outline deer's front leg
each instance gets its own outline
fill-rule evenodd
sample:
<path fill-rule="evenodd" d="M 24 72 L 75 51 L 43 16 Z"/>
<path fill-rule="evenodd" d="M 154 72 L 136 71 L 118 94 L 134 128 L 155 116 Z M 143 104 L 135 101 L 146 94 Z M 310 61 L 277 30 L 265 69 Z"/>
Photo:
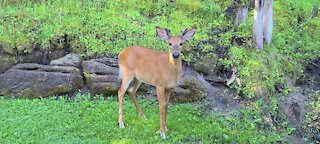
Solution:
<path fill-rule="evenodd" d="M 165 89 L 165 115 L 167 115 L 168 108 L 170 96 L 173 89 Z M 168 131 L 166 123 L 166 118 L 165 121 L 165 131 Z"/>
<path fill-rule="evenodd" d="M 166 106 L 165 91 L 164 87 L 158 86 L 156 88 L 157 92 L 157 96 L 159 105 L 160 113 L 160 135 L 162 139 L 165 139 L 165 129 L 166 113 Z"/>

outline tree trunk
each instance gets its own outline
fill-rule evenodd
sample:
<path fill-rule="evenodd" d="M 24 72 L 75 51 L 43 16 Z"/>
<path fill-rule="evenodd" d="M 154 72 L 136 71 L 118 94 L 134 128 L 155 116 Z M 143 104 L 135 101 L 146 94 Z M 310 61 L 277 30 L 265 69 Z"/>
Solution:
<path fill-rule="evenodd" d="M 254 16 L 253 33 L 253 46 L 258 49 L 262 49 L 263 47 L 263 29 L 262 25 L 263 21 L 263 10 L 264 0 L 255 0 Z"/>
<path fill-rule="evenodd" d="M 255 0 L 254 16 L 253 33 L 253 39 L 252 37 L 253 43 L 253 47 L 257 48 L 258 49 L 262 49 L 264 40 L 265 40 L 266 44 L 269 45 L 270 45 L 272 37 L 273 23 L 273 0 Z"/>
<path fill-rule="evenodd" d="M 314 18 L 318 16 L 318 5 L 316 3 L 313 8 L 312 14 L 311 18 Z"/>
<path fill-rule="evenodd" d="M 248 5 L 242 5 L 244 6 L 240 6 L 238 9 L 235 20 L 234 25 L 235 31 L 237 31 L 239 24 L 244 23 L 246 19 L 248 12 Z"/>
<path fill-rule="evenodd" d="M 272 37 L 273 23 L 273 0 L 265 0 L 265 2 L 263 10 L 264 11 L 263 18 L 263 33 L 264 39 L 267 45 L 269 46 L 271 42 Z"/>

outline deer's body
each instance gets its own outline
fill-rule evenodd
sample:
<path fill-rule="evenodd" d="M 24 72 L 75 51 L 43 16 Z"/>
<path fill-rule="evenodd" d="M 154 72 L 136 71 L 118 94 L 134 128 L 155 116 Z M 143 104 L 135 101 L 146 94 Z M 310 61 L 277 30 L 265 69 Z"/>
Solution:
<path fill-rule="evenodd" d="M 119 55 L 119 61 L 121 72 L 132 75 L 138 80 L 147 84 L 155 86 L 162 86 L 167 89 L 175 88 L 178 84 L 180 75 L 181 74 L 182 66 L 181 58 L 176 59 L 172 58 L 168 52 L 158 52 L 151 49 L 138 46 L 131 46 L 122 51 Z"/>
<path fill-rule="evenodd" d="M 186 29 L 182 31 L 179 37 L 172 37 L 170 30 L 166 29 L 162 29 L 157 27 L 157 33 L 159 37 L 168 43 L 170 48 L 169 52 L 158 52 L 151 49 L 138 46 L 132 46 L 127 48 L 122 51 L 119 55 L 120 76 L 122 77 L 122 83 L 120 88 L 118 92 L 119 106 L 119 124 L 120 128 L 124 128 L 122 106 L 123 97 L 126 91 L 132 99 L 138 111 L 140 116 L 145 119 L 146 118 L 136 99 L 136 92 L 142 82 L 156 87 L 160 111 L 160 132 L 161 138 L 165 139 L 166 123 L 166 115 L 170 96 L 172 89 L 178 85 L 182 69 L 182 64 L 181 57 L 179 57 L 182 47 L 182 43 L 186 40 L 191 38 L 195 32 L 195 28 L 189 31 Z"/>

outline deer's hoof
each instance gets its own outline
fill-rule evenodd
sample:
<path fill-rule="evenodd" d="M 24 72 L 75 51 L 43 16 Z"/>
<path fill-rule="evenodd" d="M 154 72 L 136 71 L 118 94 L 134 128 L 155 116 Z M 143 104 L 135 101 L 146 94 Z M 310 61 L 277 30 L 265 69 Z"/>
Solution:
<path fill-rule="evenodd" d="M 123 122 L 119 122 L 119 127 L 121 128 L 125 128 L 125 127 Z"/>
<path fill-rule="evenodd" d="M 166 139 L 165 132 L 160 131 L 161 140 L 162 139 Z"/>

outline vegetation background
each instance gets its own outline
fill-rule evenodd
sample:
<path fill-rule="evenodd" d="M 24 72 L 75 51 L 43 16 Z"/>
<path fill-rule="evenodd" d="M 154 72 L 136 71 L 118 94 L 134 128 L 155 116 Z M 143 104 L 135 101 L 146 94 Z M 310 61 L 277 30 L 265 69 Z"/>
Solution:
<path fill-rule="evenodd" d="M 246 0 L 152 0 L 119 0 L 111 1 L 97 0 L 67 1 L 63 0 L 29 1 L 22 1 L 2 0 L 0 7 L 0 48 L 12 55 L 32 53 L 38 46 L 45 50 L 66 48 L 87 57 L 104 54 L 115 55 L 124 48 L 131 45 L 139 45 L 152 48 L 161 51 L 166 51 L 167 47 L 155 34 L 155 26 L 168 27 L 175 36 L 185 27 L 189 28 L 196 27 L 197 31 L 193 39 L 184 46 L 183 60 L 192 65 L 205 56 L 209 56 L 216 61 L 211 66 L 216 68 L 215 75 L 222 75 L 233 67 L 237 67 L 237 76 L 241 81 L 242 87 L 236 84 L 230 85 L 240 93 L 235 99 L 251 103 L 245 108 L 226 115 L 215 111 L 206 111 L 199 108 L 195 108 L 189 104 L 173 104 L 169 114 L 169 122 L 168 142 L 238 143 L 259 143 L 286 142 L 295 129 L 289 126 L 286 118 L 279 118 L 277 98 L 284 97 L 294 90 L 286 86 L 286 79 L 290 78 L 295 82 L 305 78 L 307 64 L 317 61 L 320 55 L 320 25 L 319 16 L 314 18 L 311 15 L 314 4 L 319 4 L 320 0 L 274 0 L 274 26 L 272 44 L 259 52 L 251 46 L 253 15 L 253 9 L 249 8 L 248 16 L 245 23 L 240 24 L 238 30 L 234 32 L 234 15 L 238 6 L 247 4 Z M 76 98 L 40 99 L 31 100 L 0 98 L 0 143 L 26 142 L 33 143 L 40 143 L 44 142 L 59 143 L 64 142 L 68 143 L 89 142 L 101 143 L 162 142 L 156 133 L 158 125 L 158 111 L 155 102 L 143 100 L 142 105 L 150 119 L 142 122 L 133 111 L 133 105 L 126 100 L 125 109 L 126 121 L 131 122 L 125 130 L 118 129 L 116 122 L 117 99 L 96 97 L 87 95 L 80 95 Z M 318 87 L 310 94 L 310 110 L 303 125 L 305 131 L 300 138 L 306 142 L 317 143 L 311 136 L 319 133 L 320 97 L 320 91 Z M 271 109 L 271 114 L 277 124 L 270 129 L 265 129 L 262 117 L 264 100 Z M 276 90 L 275 86 L 281 86 L 280 90 Z"/>

